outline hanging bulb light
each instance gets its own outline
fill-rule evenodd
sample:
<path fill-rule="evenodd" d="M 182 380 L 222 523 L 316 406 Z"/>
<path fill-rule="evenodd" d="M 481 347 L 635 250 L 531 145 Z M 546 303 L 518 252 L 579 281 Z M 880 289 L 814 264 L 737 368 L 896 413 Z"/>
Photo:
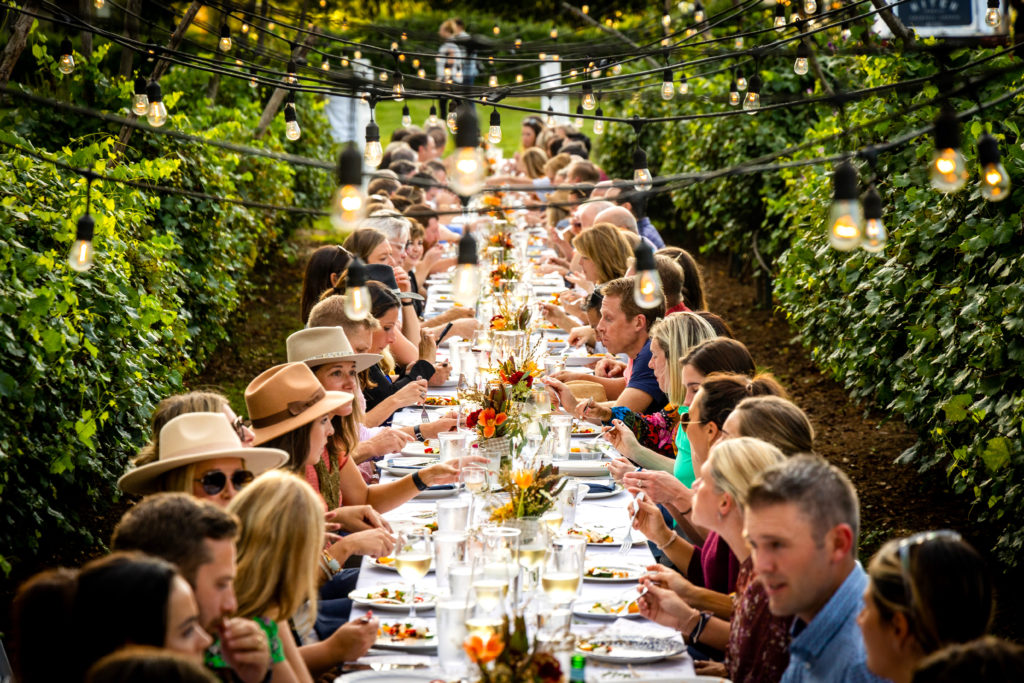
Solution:
<path fill-rule="evenodd" d="M 744 37 L 741 35 L 734 38 L 734 49 L 739 50 L 744 47 Z"/>
<path fill-rule="evenodd" d="M 294 102 L 294 93 L 289 94 L 289 101 L 285 106 L 284 110 L 285 126 L 285 133 L 287 140 L 296 141 L 301 137 L 301 129 L 297 121 L 296 110 Z"/>
<path fill-rule="evenodd" d="M 348 267 L 346 275 L 346 289 L 343 298 L 343 309 L 347 317 L 353 320 L 364 320 L 371 314 L 372 302 L 369 289 L 366 285 L 366 277 L 365 266 L 362 260 L 357 256 L 352 259 Z"/>
<path fill-rule="evenodd" d="M 471 307 L 475 305 L 480 296 L 480 275 L 477 263 L 477 249 L 476 240 L 468 229 L 464 229 L 464 232 L 458 243 L 458 256 L 453 278 L 453 298 L 456 303 L 462 306 Z"/>
<path fill-rule="evenodd" d="M 496 73 L 490 74 L 488 84 L 490 88 L 497 88 L 499 84 L 498 77 Z"/>
<path fill-rule="evenodd" d="M 783 31 L 787 24 L 785 10 L 785 6 L 781 3 L 777 3 L 775 6 L 773 23 L 773 27 L 779 32 Z"/>
<path fill-rule="evenodd" d="M 997 27 L 1001 23 L 1000 0 L 987 0 L 987 9 L 985 17 L 986 24 L 993 27 Z"/>
<path fill-rule="evenodd" d="M 399 49 L 399 43 L 395 41 L 392 41 L 390 45 L 390 49 L 393 53 Z"/>
<path fill-rule="evenodd" d="M 439 125 L 439 120 L 437 114 L 437 108 L 432 104 L 430 105 L 427 123 L 428 127 L 433 127 Z"/>
<path fill-rule="evenodd" d="M 424 68 L 419 68 L 417 71 L 417 77 L 421 79 L 426 79 L 426 72 Z"/>
<path fill-rule="evenodd" d="M 290 84 L 294 84 L 298 83 L 297 72 L 297 65 L 295 60 L 289 60 L 286 67 L 287 71 L 285 82 Z"/>
<path fill-rule="evenodd" d="M 324 57 L 321 64 L 321 69 L 326 72 L 330 70 L 330 66 L 329 61 L 326 57 Z"/>
<path fill-rule="evenodd" d="M 514 47 L 515 49 L 519 49 L 521 48 L 523 43 L 522 38 L 517 36 L 514 41 Z"/>
<path fill-rule="evenodd" d="M 524 79 L 523 74 L 521 73 L 516 73 L 515 77 L 515 81 L 518 83 L 522 83 Z"/>
<path fill-rule="evenodd" d="M 249 87 L 253 89 L 258 88 L 258 83 L 255 70 L 251 70 L 251 75 L 249 81 Z"/>
<path fill-rule="evenodd" d="M 741 100 L 740 96 L 735 80 L 733 80 L 730 85 L 728 100 L 729 105 L 733 106 L 737 106 L 740 104 Z"/>
<path fill-rule="evenodd" d="M 734 77 L 736 85 L 736 91 L 743 92 L 747 90 L 748 84 L 747 79 L 741 75 L 738 71 L 734 71 Z"/>
<path fill-rule="evenodd" d="M 948 104 L 943 107 L 934 124 L 935 145 L 936 151 L 932 158 L 930 168 L 930 180 L 932 187 L 941 192 L 950 193 L 960 190 L 966 182 L 968 177 L 965 159 L 958 149 L 960 142 L 959 125 L 955 112 Z"/>
<path fill-rule="evenodd" d="M 401 123 L 404 128 L 409 128 L 412 124 L 411 113 L 407 104 L 403 105 Z"/>
<path fill-rule="evenodd" d="M 134 86 L 134 91 L 132 99 L 132 112 L 137 116 L 145 116 L 148 112 L 149 106 L 149 102 L 146 90 L 147 86 L 145 79 L 140 76 L 135 79 Z"/>
<path fill-rule="evenodd" d="M 344 69 L 345 68 L 349 67 L 350 63 L 346 55 L 343 53 L 341 57 L 341 65 Z"/>
<path fill-rule="evenodd" d="M 687 95 L 689 92 L 689 85 L 685 74 L 683 72 L 680 76 L 678 88 L 680 95 Z"/>
<path fill-rule="evenodd" d="M 986 200 L 995 202 L 1002 201 L 1008 197 L 1010 184 L 1009 176 L 1001 161 L 1001 157 L 997 141 L 991 134 L 985 134 L 979 138 L 977 143 L 978 159 L 981 170 L 981 193 Z"/>
<path fill-rule="evenodd" d="M 554 128 L 557 124 L 552 106 L 548 106 L 545 122 L 546 127 L 550 128 Z"/>
<path fill-rule="evenodd" d="M 496 145 L 501 143 L 502 135 L 500 115 L 496 108 L 490 114 L 488 135 L 487 138 L 489 143 Z"/>
<path fill-rule="evenodd" d="M 588 111 L 594 110 L 597 105 L 596 98 L 594 94 L 592 85 L 589 83 L 584 83 L 582 87 L 582 93 L 581 104 L 583 108 Z"/>
<path fill-rule="evenodd" d="M 385 82 L 389 80 L 389 75 L 387 71 L 381 71 L 379 74 L 379 79 L 381 82 Z"/>
<path fill-rule="evenodd" d="M 349 142 L 341 154 L 337 171 L 339 186 L 332 197 L 331 208 L 331 220 L 336 229 L 341 230 L 354 228 L 363 215 L 365 203 L 365 198 L 361 189 L 362 177 L 362 156 L 354 142 Z"/>
<path fill-rule="evenodd" d="M 794 72 L 798 75 L 802 76 L 808 73 L 810 51 L 806 43 L 800 42 L 797 47 L 797 55 L 794 64 Z"/>
<path fill-rule="evenodd" d="M 888 233 L 882 222 L 882 202 L 879 194 L 873 185 L 872 185 L 862 199 L 862 203 L 865 222 L 863 240 L 860 246 L 866 251 L 873 253 L 880 253 L 884 248 L 888 238 Z"/>
<path fill-rule="evenodd" d="M 380 165 L 383 155 L 383 150 L 380 141 L 380 131 L 378 126 L 372 117 L 366 127 L 365 135 L 366 145 L 364 151 L 364 160 L 370 167 L 375 168 Z"/>
<path fill-rule="evenodd" d="M 582 104 L 578 104 L 576 108 L 576 117 L 573 122 L 574 127 L 579 131 L 581 131 L 584 125 L 583 110 Z"/>
<path fill-rule="evenodd" d="M 833 200 L 830 211 L 829 222 L 829 238 L 832 248 L 842 251 L 848 251 L 857 247 L 861 241 L 864 218 L 858 196 L 858 178 L 856 169 L 848 161 L 844 161 L 835 168 L 833 176 Z"/>
<path fill-rule="evenodd" d="M 812 15 L 817 12 L 818 6 L 816 0 L 804 0 L 803 7 L 805 15 Z"/>
<path fill-rule="evenodd" d="M 501 30 L 499 26 L 495 23 L 492 28 L 492 34 L 496 36 L 500 34 Z"/>
<path fill-rule="evenodd" d="M 226 52 L 230 50 L 232 46 L 232 41 L 228 25 L 225 23 L 220 26 L 220 37 L 218 43 L 218 47 L 222 52 Z"/>
<path fill-rule="evenodd" d="M 637 145 L 633 155 L 634 174 L 633 176 L 634 188 L 638 191 L 648 191 L 652 189 L 653 185 L 653 178 L 651 173 L 647 166 L 647 156 L 645 151 Z"/>
<path fill-rule="evenodd" d="M 546 61 L 547 59 L 547 53 L 545 52 L 539 52 L 538 55 L 538 59 L 541 61 Z"/>
<path fill-rule="evenodd" d="M 458 124 L 459 124 L 457 112 L 457 106 L 455 100 L 450 100 L 448 103 L 448 112 L 446 118 L 446 124 L 452 134 L 456 133 L 458 130 Z"/>
<path fill-rule="evenodd" d="M 670 27 L 672 19 L 670 15 L 667 13 L 662 16 L 661 22 L 662 26 L 666 29 Z"/>
<path fill-rule="evenodd" d="M 705 10 L 701 2 L 698 0 L 694 5 L 693 19 L 695 23 L 699 24 L 705 21 L 706 16 L 705 14 Z"/>
<path fill-rule="evenodd" d="M 553 26 L 549 32 L 549 35 L 552 40 L 556 40 L 558 37 L 558 28 Z"/>
<path fill-rule="evenodd" d="M 102 10 L 105 5 L 105 0 L 94 0 L 94 5 L 95 9 L 100 10 L 101 8 Z"/>
<path fill-rule="evenodd" d="M 60 47 L 60 57 L 58 63 L 58 70 L 65 75 L 70 75 L 74 70 L 76 64 L 73 55 L 73 49 L 72 44 L 69 38 L 65 37 L 61 42 Z"/>
<path fill-rule="evenodd" d="M 414 58 L 411 64 L 413 68 L 419 68 L 421 64 L 420 60 L 418 58 Z"/>
<path fill-rule="evenodd" d="M 596 135 L 603 135 L 605 128 L 605 121 L 600 118 L 594 119 L 593 132 Z M 595 112 L 596 117 L 603 117 L 603 111 L 599 106 Z"/>
<path fill-rule="evenodd" d="M 760 106 L 760 90 L 762 86 L 762 81 L 760 75 L 755 73 L 750 80 L 749 89 L 744 99 L 743 108 L 750 115 L 756 114 Z"/>
<path fill-rule="evenodd" d="M 614 76 L 618 76 L 621 75 L 623 68 L 621 64 L 617 62 L 610 66 L 609 68 L 610 73 Z"/>
<path fill-rule="evenodd" d="M 154 127 L 161 127 L 167 122 L 168 114 L 166 107 L 162 101 L 162 92 L 159 83 L 155 81 L 150 81 L 147 86 L 147 96 L 149 103 L 149 108 L 147 114 L 147 119 L 149 124 Z"/>
<path fill-rule="evenodd" d="M 672 69 L 667 68 L 663 70 L 663 80 L 660 93 L 663 100 L 668 101 L 673 98 L 675 91 Z"/>
<path fill-rule="evenodd" d="M 404 100 L 405 96 L 404 79 L 403 75 L 400 71 L 396 71 L 394 83 L 392 89 L 395 102 L 400 102 Z M 382 72 L 382 76 L 386 75 L 386 72 Z"/>
<path fill-rule="evenodd" d="M 636 273 L 633 288 L 633 296 L 635 304 L 644 310 L 660 306 L 664 301 L 663 289 L 661 280 L 656 267 L 653 248 L 644 240 L 640 240 L 634 250 L 635 268 Z"/>
<path fill-rule="evenodd" d="M 353 58 L 357 60 L 363 59 L 362 58 L 362 54 L 360 49 L 355 49 L 353 53 Z"/>
<path fill-rule="evenodd" d="M 90 214 L 86 213 L 77 221 L 75 240 L 69 252 L 68 265 L 77 272 L 86 272 L 93 264 L 93 255 L 94 251 L 92 242 L 94 235 L 94 220 Z"/>
<path fill-rule="evenodd" d="M 341 29 L 343 32 L 348 30 L 349 28 L 349 23 L 347 17 L 344 17 L 342 22 L 341 25 Z"/>
<path fill-rule="evenodd" d="M 455 159 L 453 167 L 454 172 L 449 176 L 449 184 L 459 197 L 469 197 L 476 193 L 483 187 L 485 174 L 486 164 L 479 146 L 479 128 L 473 105 L 465 102 L 459 107 L 457 130 L 455 136 Z"/>

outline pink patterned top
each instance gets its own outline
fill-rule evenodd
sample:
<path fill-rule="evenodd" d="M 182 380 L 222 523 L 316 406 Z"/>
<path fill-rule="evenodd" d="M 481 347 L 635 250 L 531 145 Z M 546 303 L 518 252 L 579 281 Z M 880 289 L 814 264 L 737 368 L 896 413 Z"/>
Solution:
<path fill-rule="evenodd" d="M 762 585 L 754 576 L 751 558 L 748 557 L 740 566 L 736 584 L 737 600 L 730 626 L 730 634 L 725 656 L 725 662 L 731 681 L 757 681 L 765 683 L 774 683 L 780 680 L 789 662 L 790 627 L 793 617 L 774 617 L 769 610 L 768 597 Z"/>

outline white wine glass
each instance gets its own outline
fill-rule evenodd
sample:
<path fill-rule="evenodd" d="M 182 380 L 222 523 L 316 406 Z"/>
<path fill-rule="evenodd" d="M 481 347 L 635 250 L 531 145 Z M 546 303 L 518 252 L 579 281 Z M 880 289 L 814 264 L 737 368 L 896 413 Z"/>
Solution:
<path fill-rule="evenodd" d="M 575 600 L 582 580 L 586 543 L 585 537 L 561 536 L 552 539 L 545 558 L 541 582 L 542 588 L 550 601 L 556 606 L 570 604 Z"/>
<path fill-rule="evenodd" d="M 431 539 L 429 533 L 422 529 L 400 530 L 397 537 L 395 560 L 395 567 L 401 577 L 410 584 L 410 606 L 409 619 L 416 618 L 415 604 L 416 596 L 416 581 L 423 578 L 430 569 L 432 558 Z"/>

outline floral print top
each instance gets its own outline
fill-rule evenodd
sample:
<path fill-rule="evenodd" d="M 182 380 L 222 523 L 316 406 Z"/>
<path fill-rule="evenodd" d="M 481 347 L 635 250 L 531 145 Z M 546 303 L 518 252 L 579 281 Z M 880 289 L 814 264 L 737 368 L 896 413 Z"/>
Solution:
<path fill-rule="evenodd" d="M 636 436 L 638 441 L 641 445 L 668 457 L 675 458 L 675 434 L 679 421 L 679 415 L 674 405 L 668 405 L 662 410 L 646 415 L 634 412 L 624 407 L 612 407 L 612 418 L 603 424 L 611 424 L 611 420 L 620 419 Z"/>
<path fill-rule="evenodd" d="M 767 683 L 774 683 L 780 680 L 789 663 L 790 629 L 793 617 L 777 617 L 770 614 L 767 594 L 760 582 L 755 579 L 751 560 L 749 556 L 741 565 L 736 585 L 737 596 L 725 658 L 725 662 L 731 681 L 757 681 Z"/>

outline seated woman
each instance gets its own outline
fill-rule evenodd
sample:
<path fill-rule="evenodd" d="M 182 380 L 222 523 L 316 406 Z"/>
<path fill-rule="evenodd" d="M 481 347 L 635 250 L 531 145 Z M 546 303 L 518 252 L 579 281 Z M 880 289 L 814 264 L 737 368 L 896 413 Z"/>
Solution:
<path fill-rule="evenodd" d="M 639 600 L 641 614 L 654 621 L 680 630 L 693 647 L 706 646 L 725 653 L 724 666 L 700 661 L 694 662 L 699 674 L 728 675 L 730 680 L 772 683 L 779 680 L 788 665 L 791 617 L 775 617 L 770 613 L 765 587 L 755 579 L 751 554 L 743 534 L 747 491 L 760 473 L 786 458 L 777 448 L 756 439 L 738 438 L 725 441 L 711 449 L 708 459 L 702 465 L 699 478 L 694 485 L 693 516 L 695 522 L 720 534 L 741 564 L 736 586 L 736 601 L 732 618 L 710 615 L 688 604 L 688 584 L 679 575 L 659 568 L 639 580 L 648 593 Z"/>
<path fill-rule="evenodd" d="M 150 646 L 131 645 L 120 649 L 96 662 L 89 670 L 83 683 L 150 683 L 156 681 L 163 683 L 217 683 L 217 678 L 209 671 L 185 655 Z"/>
<path fill-rule="evenodd" d="M 301 299 L 301 321 L 304 325 L 308 320 L 310 312 L 326 291 L 331 290 L 343 284 L 349 266 L 352 260 L 352 254 L 340 245 L 325 245 L 314 251 L 306 265 L 303 281 Z"/>
<path fill-rule="evenodd" d="M 897 683 L 910 683 L 915 679 L 914 670 L 926 656 L 950 645 L 966 643 L 985 635 L 989 628 L 993 613 L 993 593 L 990 575 L 981 556 L 954 531 L 944 530 L 923 532 L 906 538 L 889 541 L 877 552 L 868 565 L 869 583 L 864 595 L 864 606 L 858 618 L 866 652 L 868 669 L 874 674 Z"/>
<path fill-rule="evenodd" d="M 316 676 L 342 662 L 357 659 L 367 651 L 376 637 L 377 620 L 351 622 L 342 633 L 347 643 L 347 648 L 332 647 L 336 643 L 322 642 L 299 649 L 288 622 L 296 618 L 305 604 L 307 610 L 296 626 L 300 632 L 312 625 L 317 609 L 317 577 L 323 567 L 323 546 L 325 526 L 321 502 L 309 484 L 294 474 L 278 470 L 263 475 L 232 502 L 228 509 L 240 519 L 241 532 L 237 545 L 237 571 L 234 582 L 238 605 L 237 616 L 257 620 L 270 642 L 274 682 L 312 682 L 311 670 Z"/>
<path fill-rule="evenodd" d="M 660 411 L 646 415 L 621 407 L 604 406 L 591 400 L 577 401 L 560 388 L 558 380 L 547 380 L 546 383 L 555 388 L 564 408 L 573 405 L 577 417 L 607 424 L 618 419 L 634 433 L 641 448 L 633 452 L 636 464 L 653 470 L 672 471 L 681 457 L 684 461 L 679 469 L 684 473 L 683 484 L 692 485 L 693 476 L 685 476 L 692 469 L 689 446 L 684 430 L 679 427 L 681 416 L 689 410 L 684 401 L 686 392 L 682 377 L 682 360 L 693 349 L 716 336 L 712 327 L 698 315 L 690 312 L 672 314 L 651 326 L 651 366 L 660 388 L 668 397 L 670 404 Z"/>
<path fill-rule="evenodd" d="M 157 460 L 159 448 L 159 432 L 168 421 L 184 413 L 197 412 L 222 412 L 236 433 L 244 446 L 249 447 L 253 445 L 254 434 L 249 426 L 232 409 L 226 397 L 213 391 L 194 391 L 183 394 L 173 395 L 160 401 L 154 410 L 151 420 L 151 441 L 139 451 L 132 463 L 137 466 L 148 464 Z"/>
<path fill-rule="evenodd" d="M 115 553 L 85 564 L 80 570 L 58 569 L 45 571 L 33 577 L 20 587 L 12 605 L 13 642 L 12 661 L 17 680 L 27 683 L 62 681 L 81 681 L 92 663 L 128 644 L 147 645 L 182 653 L 201 665 L 204 651 L 213 641 L 199 624 L 199 611 L 192 589 L 171 563 L 137 553 Z"/>
<path fill-rule="evenodd" d="M 142 495 L 164 491 L 185 492 L 223 507 L 259 474 L 282 465 L 288 460 L 288 454 L 280 449 L 244 447 L 236 432 L 228 422 L 223 412 L 187 412 L 171 419 L 163 425 L 154 441 L 158 450 L 146 463 L 132 469 L 119 479 L 118 486 L 125 494 Z M 154 425 L 163 422 L 166 406 L 180 407 L 186 402 L 165 400 L 158 408 L 154 416 Z"/>
<path fill-rule="evenodd" d="M 746 436 L 760 439 L 777 447 L 789 457 L 802 453 L 811 454 L 814 449 L 814 430 L 805 412 L 789 400 L 778 396 L 762 396 L 743 399 L 736 407 L 723 424 L 723 429 L 730 438 Z"/>

